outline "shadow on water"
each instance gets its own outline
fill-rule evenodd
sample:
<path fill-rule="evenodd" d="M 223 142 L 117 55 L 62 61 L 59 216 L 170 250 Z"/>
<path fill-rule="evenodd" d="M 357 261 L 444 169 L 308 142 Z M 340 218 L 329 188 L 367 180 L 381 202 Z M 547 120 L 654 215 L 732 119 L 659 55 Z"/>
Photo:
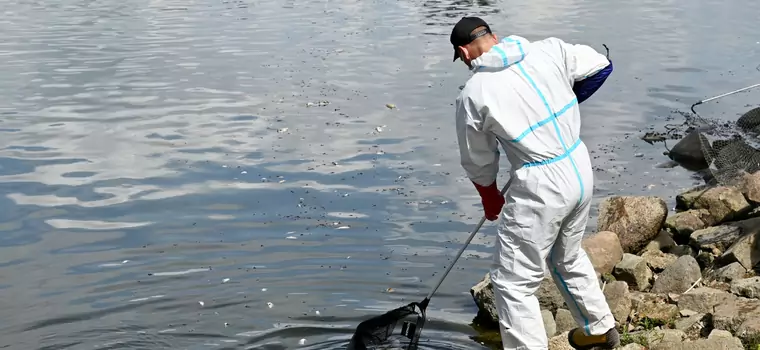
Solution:
<path fill-rule="evenodd" d="M 662 150 L 640 145 L 630 136 L 653 125 L 671 122 L 662 116 L 690 101 L 747 85 L 738 78 L 750 79 L 756 65 L 723 71 L 740 57 L 752 57 L 754 18 L 760 4 L 720 11 L 719 3 L 688 7 L 688 15 L 673 1 L 610 5 L 604 2 L 396 1 L 291 0 L 283 2 L 244 0 L 196 1 L 163 0 L 94 2 L 74 1 L 1 3 L 0 81 L 0 317 L 0 347 L 11 349 L 86 349 L 161 348 L 202 349 L 340 349 L 360 321 L 426 296 L 481 215 L 479 199 L 460 168 L 451 106 L 469 72 L 450 58 L 449 29 L 461 15 L 484 16 L 500 35 L 555 36 L 601 48 L 601 42 L 610 45 L 617 72 L 585 106 L 582 134 L 595 162 L 595 203 L 608 194 L 672 195 L 688 177 L 679 168 L 656 168 Z M 492 260 L 495 223 L 484 225 L 431 302 L 421 346 L 423 350 L 479 347 L 471 322 L 477 311 L 468 289 L 481 280 Z M 732 52 L 730 59 L 705 59 L 705 52 Z M 701 23 L 732 23 L 723 30 Z M 595 230 L 593 214 L 587 231 Z M 713 112 L 726 105 L 712 104 Z"/>

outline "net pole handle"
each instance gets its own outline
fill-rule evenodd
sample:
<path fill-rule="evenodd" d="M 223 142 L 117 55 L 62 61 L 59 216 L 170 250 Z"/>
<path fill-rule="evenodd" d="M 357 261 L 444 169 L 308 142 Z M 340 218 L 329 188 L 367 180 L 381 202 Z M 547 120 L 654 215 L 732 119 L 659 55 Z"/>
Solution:
<path fill-rule="evenodd" d="M 425 299 L 421 304 L 423 308 L 426 308 L 428 302 L 440 286 L 448 274 L 469 244 L 474 237 L 485 222 L 486 218 L 487 217 L 483 216 L 468 238 L 464 244 L 460 249 L 455 258 L 449 265 L 444 273 L 439 280 L 436 285 L 429 293 Z M 504 196 L 512 181 L 512 178 L 510 177 L 509 181 L 504 185 L 501 191 L 501 195 Z"/>
<path fill-rule="evenodd" d="M 736 90 L 719 95 L 702 100 L 699 101 L 692 106 L 692 107 L 707 102 L 720 98 L 737 93 L 743 91 L 756 87 L 760 86 L 760 84 L 755 84 L 750 86 Z"/>

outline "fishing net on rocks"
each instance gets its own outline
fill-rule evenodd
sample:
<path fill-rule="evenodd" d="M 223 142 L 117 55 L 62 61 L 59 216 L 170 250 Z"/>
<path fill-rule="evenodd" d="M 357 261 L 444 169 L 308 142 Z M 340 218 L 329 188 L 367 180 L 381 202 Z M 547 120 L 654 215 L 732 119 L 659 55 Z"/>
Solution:
<path fill-rule="evenodd" d="M 743 113 L 735 122 L 722 120 L 709 120 L 700 116 L 695 111 L 693 116 L 688 116 L 682 126 L 685 126 L 684 135 L 681 139 L 680 135 L 672 136 L 679 129 L 671 126 L 667 133 L 648 133 L 642 138 L 648 142 L 664 142 L 668 139 L 680 138 L 677 144 L 667 151 L 667 155 L 674 161 L 686 169 L 700 173 L 706 184 L 729 186 L 739 185 L 746 175 L 760 171 L 760 106 Z"/>

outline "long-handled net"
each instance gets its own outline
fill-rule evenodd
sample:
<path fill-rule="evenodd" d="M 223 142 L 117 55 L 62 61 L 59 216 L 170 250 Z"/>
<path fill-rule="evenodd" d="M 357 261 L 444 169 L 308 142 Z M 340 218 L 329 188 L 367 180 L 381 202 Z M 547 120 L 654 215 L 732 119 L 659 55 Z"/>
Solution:
<path fill-rule="evenodd" d="M 760 170 L 760 107 L 753 108 L 742 115 L 736 122 L 724 121 L 708 121 L 698 115 L 694 108 L 700 104 L 760 86 L 760 83 L 700 101 L 691 106 L 692 113 L 701 121 L 702 125 L 694 129 L 688 137 L 697 138 L 701 154 L 700 164 L 703 164 L 706 184 L 730 186 L 739 184 L 747 174 L 751 174 Z"/>
<path fill-rule="evenodd" d="M 346 350 L 387 349 L 401 349 L 412 350 L 417 349 L 421 332 L 426 320 L 426 310 L 430 300 L 464 251 L 486 220 L 485 215 L 479 222 L 435 286 L 421 303 L 414 302 L 387 312 L 381 315 L 365 320 L 358 325 L 348 345 Z M 511 182 L 511 177 L 501 191 L 501 196 L 505 194 Z"/>

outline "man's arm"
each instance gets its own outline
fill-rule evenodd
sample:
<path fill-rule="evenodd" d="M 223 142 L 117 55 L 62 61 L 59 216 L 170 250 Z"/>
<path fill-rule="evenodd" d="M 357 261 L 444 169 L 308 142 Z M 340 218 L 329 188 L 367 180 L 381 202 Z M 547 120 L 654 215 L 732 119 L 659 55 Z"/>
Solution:
<path fill-rule="evenodd" d="M 494 183 L 498 174 L 500 153 L 498 149 L 498 142 L 494 134 L 484 130 L 484 121 L 473 102 L 466 96 L 461 95 L 456 101 L 456 130 L 459 148 L 461 164 L 469 178 L 476 186 L 487 187 Z"/>
<path fill-rule="evenodd" d="M 474 185 L 480 196 L 486 219 L 492 221 L 497 220 L 505 201 L 504 197 L 496 185 L 496 178 L 498 174 L 500 153 L 498 149 L 498 142 L 496 136 L 484 129 L 484 119 L 473 102 L 463 94 L 456 100 L 456 130 L 458 139 L 461 163 L 467 175 Z"/>
<path fill-rule="evenodd" d="M 585 45 L 573 44 L 566 43 L 558 39 L 564 52 L 566 70 L 573 83 L 573 90 L 578 99 L 578 103 L 585 101 L 601 87 L 613 70 L 613 66 L 609 59 L 589 46 Z"/>

